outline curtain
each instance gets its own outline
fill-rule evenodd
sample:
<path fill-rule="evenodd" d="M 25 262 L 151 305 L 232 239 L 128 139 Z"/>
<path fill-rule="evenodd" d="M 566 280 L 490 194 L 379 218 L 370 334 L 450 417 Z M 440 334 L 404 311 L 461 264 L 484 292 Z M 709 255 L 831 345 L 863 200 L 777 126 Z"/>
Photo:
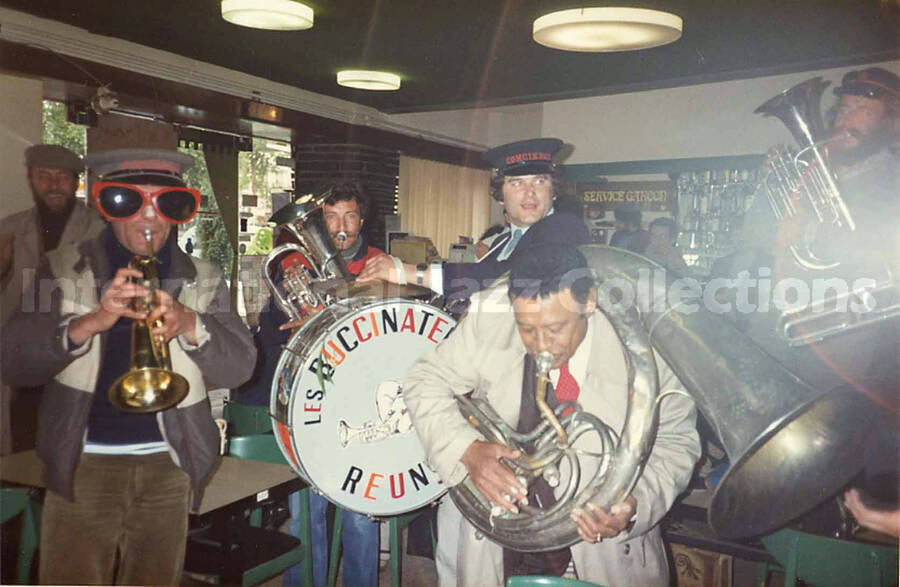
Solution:
<path fill-rule="evenodd" d="M 399 188 L 398 207 L 401 218 L 401 230 L 412 232 L 419 236 L 430 237 L 440 254 L 445 258 L 449 255 L 450 244 L 458 242 L 460 236 L 470 236 L 476 240 L 490 223 L 489 171 L 401 156 L 399 170 Z"/>
<path fill-rule="evenodd" d="M 237 284 L 239 255 L 238 248 L 238 150 L 229 146 L 210 144 L 203 142 L 203 149 L 210 181 L 218 207 L 221 218 L 225 226 L 233 253 L 230 281 L 232 285 L 230 290 L 232 307 L 237 308 L 237 297 L 238 289 Z"/>

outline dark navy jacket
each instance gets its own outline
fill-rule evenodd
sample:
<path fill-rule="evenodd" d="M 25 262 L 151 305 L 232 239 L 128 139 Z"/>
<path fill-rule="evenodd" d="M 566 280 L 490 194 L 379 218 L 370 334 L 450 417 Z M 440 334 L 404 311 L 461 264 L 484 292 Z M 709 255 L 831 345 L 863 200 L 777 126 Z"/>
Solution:
<path fill-rule="evenodd" d="M 512 254 L 503 261 L 496 260 L 511 235 L 510 232 L 495 243 L 492 251 L 478 263 L 443 263 L 443 292 L 447 302 L 466 299 L 476 292 L 484 289 L 509 270 L 512 261 L 518 253 L 531 245 L 547 243 L 558 243 L 576 246 L 591 243 L 590 235 L 582 219 L 575 215 L 567 212 L 555 212 L 534 224 L 524 233 Z"/>

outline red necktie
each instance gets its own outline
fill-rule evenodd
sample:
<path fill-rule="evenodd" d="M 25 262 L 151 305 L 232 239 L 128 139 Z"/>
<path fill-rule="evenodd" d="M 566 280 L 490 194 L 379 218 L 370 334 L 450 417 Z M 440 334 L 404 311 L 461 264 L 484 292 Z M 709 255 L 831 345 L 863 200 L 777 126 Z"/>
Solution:
<path fill-rule="evenodd" d="M 577 382 L 569 370 L 568 361 L 560 367 L 559 378 L 555 390 L 556 397 L 559 404 L 566 402 L 573 402 L 577 401 L 580 389 Z M 569 408 L 562 413 L 566 416 L 573 408 Z"/>

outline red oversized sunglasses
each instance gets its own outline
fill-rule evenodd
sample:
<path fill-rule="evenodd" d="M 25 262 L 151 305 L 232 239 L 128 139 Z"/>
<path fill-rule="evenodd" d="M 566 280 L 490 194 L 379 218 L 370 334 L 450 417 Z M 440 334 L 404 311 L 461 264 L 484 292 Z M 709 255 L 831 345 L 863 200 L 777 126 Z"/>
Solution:
<path fill-rule="evenodd" d="M 121 221 L 130 219 L 142 212 L 147 204 L 151 203 L 157 213 L 171 224 L 182 224 L 188 222 L 195 216 L 199 208 L 201 198 L 198 190 L 185 187 L 164 187 L 154 191 L 145 191 L 139 186 L 131 184 L 114 182 L 99 182 L 93 185 L 92 193 L 95 204 L 103 216 L 111 221 Z"/>

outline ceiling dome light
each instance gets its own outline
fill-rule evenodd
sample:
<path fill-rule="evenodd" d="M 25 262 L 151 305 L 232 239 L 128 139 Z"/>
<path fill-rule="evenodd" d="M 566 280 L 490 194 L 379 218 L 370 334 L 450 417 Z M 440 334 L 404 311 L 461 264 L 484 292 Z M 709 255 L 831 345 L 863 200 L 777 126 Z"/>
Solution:
<path fill-rule="evenodd" d="M 337 83 L 342 86 L 358 89 L 368 90 L 385 91 L 396 90 L 400 88 L 401 78 L 397 75 L 392 73 L 379 71 L 357 70 L 345 70 L 337 73 Z"/>
<path fill-rule="evenodd" d="M 252 28 L 272 30 L 302 30 L 312 28 L 314 21 L 314 11 L 305 4 L 292 0 L 221 0 L 221 12 L 223 19 L 234 24 Z"/>
<path fill-rule="evenodd" d="M 599 7 L 564 10 L 547 14 L 536 19 L 533 24 L 533 38 L 537 43 L 556 49 L 585 52 L 608 52 L 644 49 L 667 44 L 681 38 L 683 21 L 679 16 L 665 12 L 647 9 L 620 7 Z"/>

